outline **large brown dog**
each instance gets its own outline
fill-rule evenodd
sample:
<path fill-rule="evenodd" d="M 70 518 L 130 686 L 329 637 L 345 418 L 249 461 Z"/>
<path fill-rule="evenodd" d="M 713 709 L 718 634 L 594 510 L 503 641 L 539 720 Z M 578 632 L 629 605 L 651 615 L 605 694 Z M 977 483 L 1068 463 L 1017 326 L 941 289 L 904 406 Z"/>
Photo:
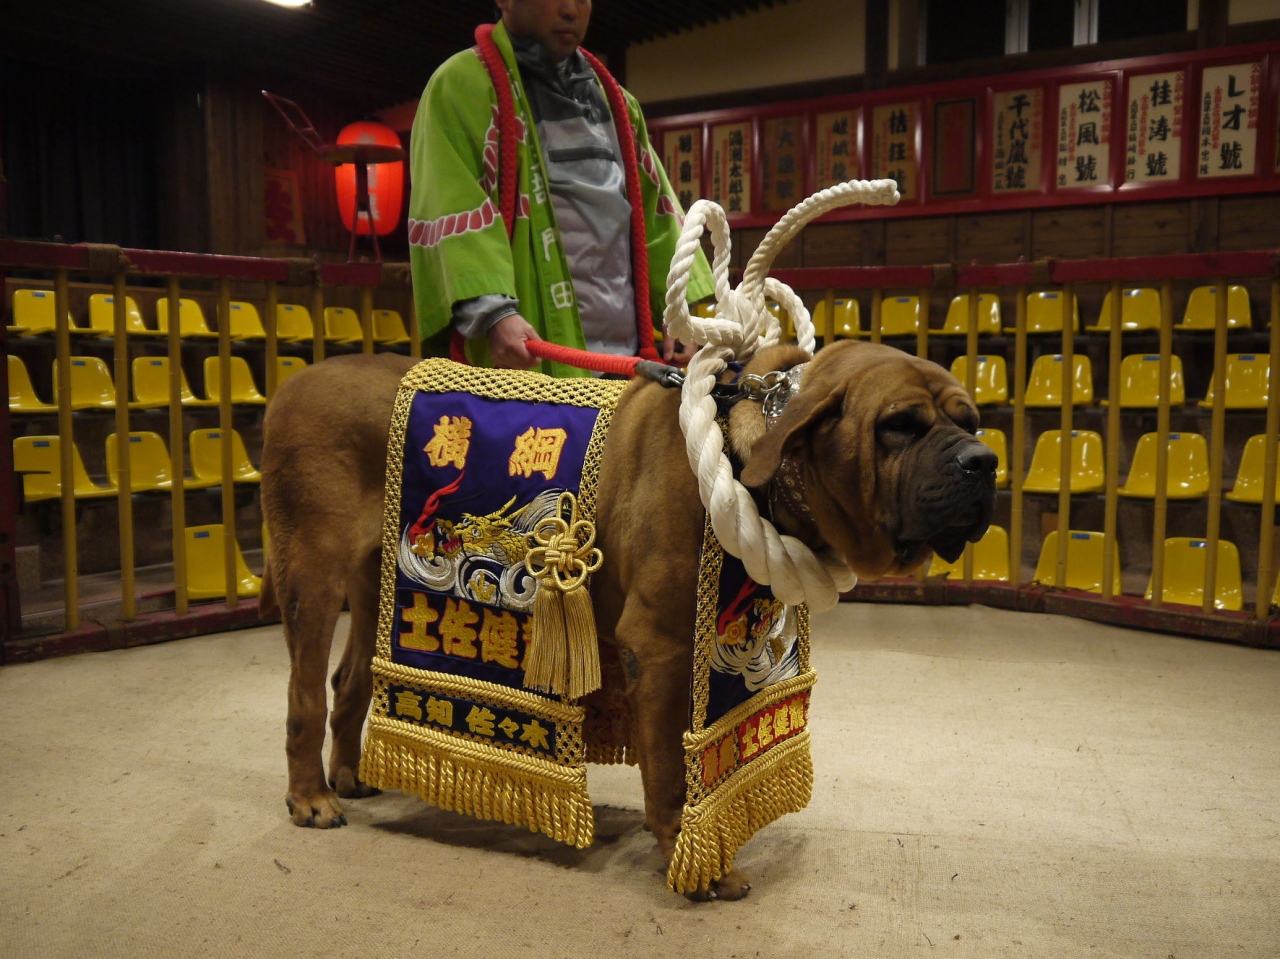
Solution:
<path fill-rule="evenodd" d="M 357 779 L 362 727 L 371 697 L 388 429 L 398 383 L 413 361 L 386 354 L 335 358 L 303 371 L 283 384 L 266 412 L 262 499 L 271 545 L 262 606 L 280 608 L 291 658 L 286 745 L 289 773 L 287 803 L 295 823 L 323 828 L 346 824 L 340 797 L 363 797 L 375 792 Z M 804 373 L 801 389 L 767 432 L 760 402 L 742 401 L 731 412 L 730 440 L 748 486 L 769 487 L 785 460 L 799 465 L 804 498 L 777 496 L 775 523 L 816 550 L 835 549 L 859 575 L 870 578 L 909 573 L 936 551 L 952 561 L 989 523 L 994 500 L 995 455 L 972 435 L 979 422 L 974 404 L 955 378 L 939 366 L 889 347 L 845 341 L 817 353 Z M 646 821 L 668 859 L 675 845 L 686 793 L 682 734 L 688 722 L 697 574 L 704 515 L 678 423 L 679 392 L 638 382 L 623 393 L 601 463 L 597 511 L 598 542 L 606 561 L 591 585 L 600 640 L 616 645 L 623 665 L 634 741 L 643 783 Z M 345 598 L 352 610 L 348 642 L 332 683 L 335 694 L 328 782 L 321 761 L 326 705 L 325 678 L 333 630 Z M 786 371 L 809 358 L 795 347 L 774 347 L 755 356 L 745 372 Z M 751 886 L 736 868 L 696 898 L 741 898 Z"/>

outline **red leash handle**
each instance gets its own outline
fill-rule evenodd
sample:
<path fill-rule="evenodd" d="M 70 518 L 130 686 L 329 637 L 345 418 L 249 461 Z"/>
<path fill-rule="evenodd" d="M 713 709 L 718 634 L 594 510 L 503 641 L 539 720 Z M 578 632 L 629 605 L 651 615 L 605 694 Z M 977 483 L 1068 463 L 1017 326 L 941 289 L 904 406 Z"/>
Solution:
<path fill-rule="evenodd" d="M 636 367 L 643 357 L 595 353 L 559 345 L 544 340 L 525 340 L 525 347 L 530 354 L 540 359 L 552 361 L 582 369 L 603 373 L 618 374 L 630 377 L 635 375 Z"/>

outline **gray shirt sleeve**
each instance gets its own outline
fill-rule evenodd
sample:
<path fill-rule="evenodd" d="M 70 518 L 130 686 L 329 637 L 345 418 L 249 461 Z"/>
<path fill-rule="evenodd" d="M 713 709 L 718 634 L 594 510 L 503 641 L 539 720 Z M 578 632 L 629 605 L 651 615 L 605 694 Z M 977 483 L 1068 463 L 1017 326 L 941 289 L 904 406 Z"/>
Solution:
<path fill-rule="evenodd" d="M 486 335 L 501 320 L 510 315 L 519 313 L 519 305 L 516 299 L 503 294 L 488 294 L 470 299 L 455 302 L 452 307 L 453 325 L 466 339 L 475 339 Z"/>

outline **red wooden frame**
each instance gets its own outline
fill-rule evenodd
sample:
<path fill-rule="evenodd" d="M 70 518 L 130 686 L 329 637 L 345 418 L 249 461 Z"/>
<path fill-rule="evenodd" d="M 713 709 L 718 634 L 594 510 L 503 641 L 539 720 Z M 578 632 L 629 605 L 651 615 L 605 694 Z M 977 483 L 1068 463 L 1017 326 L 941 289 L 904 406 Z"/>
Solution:
<path fill-rule="evenodd" d="M 862 178 L 870 176 L 872 143 L 870 126 L 875 106 L 898 102 L 919 103 L 914 135 L 916 144 L 916 200 L 901 202 L 897 207 L 849 208 L 828 214 L 827 220 L 962 214 L 1119 202 L 1164 200 L 1280 191 L 1277 106 L 1280 102 L 1280 43 L 1271 42 L 1111 61 L 934 84 L 665 117 L 649 122 L 651 132 L 657 141 L 669 130 L 700 126 L 703 144 L 703 192 L 710 193 L 711 127 L 727 123 L 752 122 L 751 213 L 730 215 L 733 227 L 765 227 L 777 221 L 780 212 L 762 212 L 762 121 L 776 117 L 799 116 L 804 133 L 800 151 L 805 195 L 815 190 L 816 115 L 833 110 L 860 110 L 856 141 Z M 1203 69 L 1256 59 L 1263 65 L 1254 174 L 1204 179 L 1197 175 L 1201 81 Z M 1174 182 L 1125 182 L 1129 77 L 1185 70 L 1180 177 Z M 1096 187 L 1059 188 L 1056 184 L 1058 94 L 1061 86 L 1103 78 L 1112 85 L 1111 139 L 1106 181 Z M 992 191 L 990 152 L 993 96 L 1000 91 L 1039 86 L 1044 97 L 1041 189 L 1012 194 Z M 971 98 L 975 101 L 974 192 L 965 196 L 931 197 L 934 106 L 938 102 Z"/>

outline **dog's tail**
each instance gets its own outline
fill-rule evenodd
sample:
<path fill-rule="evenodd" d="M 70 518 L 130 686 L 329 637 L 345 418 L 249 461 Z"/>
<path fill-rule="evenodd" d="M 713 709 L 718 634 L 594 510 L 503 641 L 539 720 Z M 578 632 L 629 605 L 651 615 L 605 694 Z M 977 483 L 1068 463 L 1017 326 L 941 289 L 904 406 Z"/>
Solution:
<path fill-rule="evenodd" d="M 274 587 L 272 573 L 272 565 L 269 558 L 265 558 L 259 597 L 259 619 L 264 620 L 272 618 L 280 611 Z"/>

